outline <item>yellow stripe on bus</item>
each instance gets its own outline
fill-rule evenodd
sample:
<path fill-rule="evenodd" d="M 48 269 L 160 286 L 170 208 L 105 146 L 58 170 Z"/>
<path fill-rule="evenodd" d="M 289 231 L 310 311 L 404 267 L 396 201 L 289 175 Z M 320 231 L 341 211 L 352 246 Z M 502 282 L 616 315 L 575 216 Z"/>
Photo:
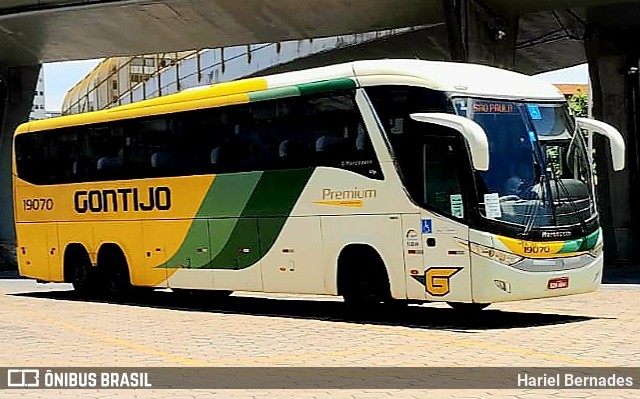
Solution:
<path fill-rule="evenodd" d="M 537 242 L 521 240 L 500 236 L 497 236 L 497 240 L 506 246 L 508 250 L 515 254 L 528 258 L 535 258 L 539 259 L 550 258 L 569 257 L 578 255 L 585 252 L 559 253 L 562 249 L 565 243 L 564 241 Z"/>
<path fill-rule="evenodd" d="M 260 78 L 252 78 L 233 82 L 223 83 L 200 89 L 188 90 L 175 94 L 142 101 L 105 110 L 84 113 L 24 123 L 16 129 L 15 135 L 31 132 L 119 120 L 169 113 L 250 102 L 248 93 L 268 89 L 267 80 Z"/>

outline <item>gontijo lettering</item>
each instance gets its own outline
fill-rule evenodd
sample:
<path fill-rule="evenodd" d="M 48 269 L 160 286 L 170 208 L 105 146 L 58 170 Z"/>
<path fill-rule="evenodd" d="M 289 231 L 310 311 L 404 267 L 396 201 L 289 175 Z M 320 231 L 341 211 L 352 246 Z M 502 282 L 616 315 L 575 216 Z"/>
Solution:
<path fill-rule="evenodd" d="M 94 212 L 92 213 L 105 212 L 151 211 L 156 210 L 165 211 L 171 209 L 171 190 L 167 187 L 149 187 L 147 191 L 139 192 L 138 188 L 103 189 L 101 190 L 82 190 L 74 192 L 74 205 L 76 212 L 81 213 Z"/>

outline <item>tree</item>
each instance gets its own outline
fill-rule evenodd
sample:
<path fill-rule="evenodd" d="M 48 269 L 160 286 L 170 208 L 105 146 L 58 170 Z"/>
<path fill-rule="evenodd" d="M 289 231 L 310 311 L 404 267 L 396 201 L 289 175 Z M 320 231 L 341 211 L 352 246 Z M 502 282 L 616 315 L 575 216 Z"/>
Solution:
<path fill-rule="evenodd" d="M 583 93 L 578 89 L 576 93 L 571 98 L 569 101 L 569 105 L 572 110 L 577 117 L 584 117 L 588 116 L 589 99 L 587 94 Z"/>

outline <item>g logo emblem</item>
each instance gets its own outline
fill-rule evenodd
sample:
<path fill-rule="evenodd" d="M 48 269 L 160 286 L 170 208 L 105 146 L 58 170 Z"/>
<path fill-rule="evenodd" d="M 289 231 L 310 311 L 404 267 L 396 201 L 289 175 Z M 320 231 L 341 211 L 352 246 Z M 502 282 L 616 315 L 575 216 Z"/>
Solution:
<path fill-rule="evenodd" d="M 425 272 L 426 282 L 426 289 L 429 294 L 435 296 L 444 296 L 450 293 L 450 278 L 461 270 L 461 267 L 439 267 L 435 268 L 430 268 Z"/>

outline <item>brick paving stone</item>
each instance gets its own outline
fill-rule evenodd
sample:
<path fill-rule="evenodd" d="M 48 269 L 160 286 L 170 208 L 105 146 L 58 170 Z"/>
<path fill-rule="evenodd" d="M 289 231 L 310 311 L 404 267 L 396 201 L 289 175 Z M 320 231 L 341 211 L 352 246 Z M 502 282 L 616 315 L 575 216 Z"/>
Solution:
<path fill-rule="evenodd" d="M 38 285 L 29 279 L 0 280 L 0 364 L 10 367 L 38 367 L 91 366 L 95 367 L 242 366 L 306 366 L 343 367 L 390 366 L 441 367 L 516 366 L 520 367 L 617 366 L 640 366 L 640 286 L 605 286 L 597 292 L 584 295 L 492 305 L 477 318 L 461 316 L 441 304 L 411 306 L 401 315 L 382 315 L 372 320 L 352 320 L 345 316 L 342 304 L 328 297 L 238 293 L 226 302 L 208 307 L 178 302 L 170 292 L 159 292 L 134 303 L 114 303 L 79 300 L 69 293 L 70 286 L 65 284 Z M 539 389 L 487 390 L 350 389 L 346 390 L 305 389 L 287 390 L 66 390 L 0 391 L 0 398 L 201 398 L 205 397 L 222 398 L 458 398 L 640 398 L 638 390 L 543 390 Z"/>

